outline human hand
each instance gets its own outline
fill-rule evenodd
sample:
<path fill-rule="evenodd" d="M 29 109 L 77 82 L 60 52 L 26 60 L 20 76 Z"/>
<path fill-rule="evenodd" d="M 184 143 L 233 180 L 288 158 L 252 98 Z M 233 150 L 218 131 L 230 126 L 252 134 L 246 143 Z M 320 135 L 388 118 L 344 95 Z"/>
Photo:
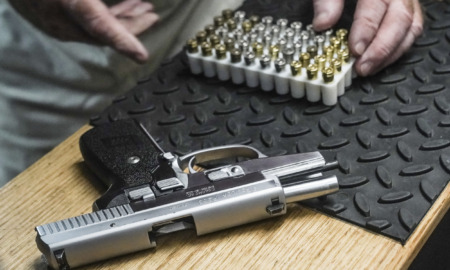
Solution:
<path fill-rule="evenodd" d="M 365 76 L 374 74 L 395 61 L 405 52 L 410 48 L 416 38 L 422 33 L 423 27 L 423 17 L 421 8 L 418 0 L 359 0 L 356 7 L 353 24 L 350 30 L 349 39 L 349 47 L 352 53 L 357 59 L 355 63 L 356 72 L 361 76 Z M 321 31 L 332 27 L 339 19 L 343 10 L 344 4 L 344 0 L 314 0 L 314 4 L 315 14 L 313 24 L 317 31 Z"/>
<path fill-rule="evenodd" d="M 100 0 L 15 0 L 10 3 L 20 11 L 25 11 L 35 25 L 48 34 L 58 39 L 66 41 L 78 41 L 88 43 L 110 46 L 119 52 L 129 57 L 138 62 L 145 62 L 148 58 L 148 52 L 136 36 L 153 25 L 158 19 L 158 15 L 154 12 L 152 4 L 138 0 L 125 0 L 113 6 L 108 7 Z"/>

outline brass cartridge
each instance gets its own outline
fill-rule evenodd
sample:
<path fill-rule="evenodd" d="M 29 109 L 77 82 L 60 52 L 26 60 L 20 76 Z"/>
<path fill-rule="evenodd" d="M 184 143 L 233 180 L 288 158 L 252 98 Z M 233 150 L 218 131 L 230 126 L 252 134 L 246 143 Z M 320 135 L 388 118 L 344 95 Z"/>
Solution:
<path fill-rule="evenodd" d="M 201 44 L 206 41 L 207 37 L 207 35 L 205 31 L 199 31 L 196 35 L 196 39 L 198 44 Z"/>
<path fill-rule="evenodd" d="M 315 65 L 316 64 L 319 71 L 323 71 L 325 69 L 325 65 L 327 61 L 327 59 L 325 55 L 319 55 L 314 58 Z"/>
<path fill-rule="evenodd" d="M 253 52 L 255 53 L 256 57 L 258 57 L 262 56 L 264 47 L 262 43 L 256 42 L 258 43 L 254 43 L 252 47 L 253 47 Z"/>
<path fill-rule="evenodd" d="M 209 42 L 211 43 L 212 47 L 216 47 L 217 44 L 220 44 L 220 37 L 215 34 L 211 35 L 209 37 Z"/>
<path fill-rule="evenodd" d="M 317 79 L 318 73 L 318 66 L 315 64 L 309 64 L 307 67 L 307 77 L 309 80 L 313 80 Z"/>
<path fill-rule="evenodd" d="M 291 70 L 291 74 L 294 76 L 301 75 L 302 65 L 300 61 L 297 61 L 295 60 L 291 62 L 290 66 Z"/>
<path fill-rule="evenodd" d="M 252 27 L 259 23 L 260 21 L 260 17 L 257 15 L 251 15 L 249 19 L 252 24 Z"/>
<path fill-rule="evenodd" d="M 190 53 L 197 53 L 199 51 L 198 48 L 198 44 L 196 39 L 189 39 L 187 42 L 187 51 Z"/>
<path fill-rule="evenodd" d="M 224 25 L 224 18 L 221 16 L 215 16 L 213 20 L 214 20 L 214 24 L 215 28 L 216 28 L 220 27 Z"/>
<path fill-rule="evenodd" d="M 347 44 L 348 40 L 348 30 L 344 29 L 340 29 L 336 31 L 336 35 L 341 41 L 343 45 Z"/>
<path fill-rule="evenodd" d="M 333 82 L 334 78 L 334 69 L 332 67 L 328 67 L 324 69 L 322 73 L 322 76 L 325 83 L 329 83 Z"/>
<path fill-rule="evenodd" d="M 217 44 L 215 47 L 216 57 L 217 59 L 221 60 L 226 58 L 226 53 L 227 51 L 225 45 L 221 44 Z"/>
<path fill-rule="evenodd" d="M 307 67 L 309 66 L 311 59 L 310 61 L 311 57 L 310 54 L 306 52 L 307 53 L 302 53 L 300 57 L 300 61 L 301 61 L 303 67 Z"/>
<path fill-rule="evenodd" d="M 212 54 L 212 49 L 211 44 L 207 42 L 203 42 L 201 46 L 202 54 L 204 56 L 211 56 Z"/>
<path fill-rule="evenodd" d="M 250 20 L 245 20 L 242 24 L 242 28 L 244 32 L 245 33 L 249 33 L 252 29 L 252 24 Z"/>
<path fill-rule="evenodd" d="M 236 21 L 233 19 L 231 18 L 227 20 L 226 23 L 229 31 L 232 31 L 236 29 L 237 27 Z"/>
<path fill-rule="evenodd" d="M 348 63 L 350 60 L 350 53 L 348 47 L 346 47 L 340 50 L 342 51 L 340 51 L 342 54 L 342 63 L 345 63 L 343 62 Z"/>
<path fill-rule="evenodd" d="M 204 31 L 206 32 L 207 36 L 209 36 L 215 34 L 215 29 L 214 25 L 211 24 L 206 26 L 205 27 Z"/>
<path fill-rule="evenodd" d="M 226 50 L 229 51 L 231 51 L 234 47 L 235 49 L 235 42 L 233 38 L 226 38 L 224 42 Z"/>
<path fill-rule="evenodd" d="M 222 16 L 226 22 L 227 20 L 228 22 L 228 20 L 233 18 L 234 14 L 234 11 L 230 9 L 226 9 L 222 11 Z"/>
<path fill-rule="evenodd" d="M 334 69 L 335 73 L 341 72 L 342 70 L 342 64 L 341 60 L 337 59 L 332 59 L 331 64 L 331 65 Z"/>
<path fill-rule="evenodd" d="M 330 45 L 333 46 L 334 50 L 334 54 L 335 53 L 341 49 L 341 40 L 335 37 L 332 37 L 330 40 Z"/>
<path fill-rule="evenodd" d="M 279 45 L 274 45 L 270 46 L 269 50 L 269 54 L 273 60 L 278 58 L 280 50 Z"/>
<path fill-rule="evenodd" d="M 332 57 L 333 58 L 335 50 L 333 46 L 331 44 L 330 46 L 326 46 L 325 48 L 325 52 L 324 52 L 326 60 L 327 61 L 331 61 Z"/>

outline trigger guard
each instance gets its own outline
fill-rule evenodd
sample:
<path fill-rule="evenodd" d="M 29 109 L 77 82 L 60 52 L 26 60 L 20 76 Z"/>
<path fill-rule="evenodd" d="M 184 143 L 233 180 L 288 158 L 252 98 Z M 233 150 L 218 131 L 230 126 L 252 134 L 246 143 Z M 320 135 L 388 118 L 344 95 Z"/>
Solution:
<path fill-rule="evenodd" d="M 196 173 L 197 171 L 193 168 L 196 164 L 208 161 L 239 156 L 253 159 L 258 158 L 268 157 L 255 148 L 249 146 L 243 145 L 227 145 L 225 146 L 221 146 L 204 149 L 197 151 L 191 153 L 181 157 L 179 157 L 179 165 L 183 172 L 187 167 L 190 173 Z"/>

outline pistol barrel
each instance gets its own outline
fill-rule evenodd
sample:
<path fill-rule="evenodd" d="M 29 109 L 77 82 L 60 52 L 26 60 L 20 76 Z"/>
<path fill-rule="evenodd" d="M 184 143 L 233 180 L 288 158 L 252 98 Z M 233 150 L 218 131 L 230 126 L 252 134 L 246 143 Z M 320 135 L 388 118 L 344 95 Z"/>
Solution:
<path fill-rule="evenodd" d="M 336 176 L 332 176 L 319 179 L 305 180 L 301 182 L 290 184 L 287 186 L 283 186 L 284 191 L 285 195 L 286 203 L 292 203 L 304 200 L 322 196 L 338 191 L 339 188 L 338 183 Z"/>

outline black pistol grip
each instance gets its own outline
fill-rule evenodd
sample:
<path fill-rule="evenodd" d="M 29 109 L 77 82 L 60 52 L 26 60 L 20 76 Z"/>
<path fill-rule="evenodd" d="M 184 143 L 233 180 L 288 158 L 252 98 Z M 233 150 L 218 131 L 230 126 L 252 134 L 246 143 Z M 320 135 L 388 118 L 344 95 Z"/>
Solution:
<path fill-rule="evenodd" d="M 161 157 L 162 151 L 155 144 L 151 138 L 142 129 L 138 123 L 133 120 L 122 120 L 96 127 L 83 134 L 80 139 L 80 149 L 86 164 L 100 179 L 105 184 L 108 189 L 94 204 L 94 208 L 101 209 L 108 208 L 129 203 L 125 189 L 150 184 L 155 180 L 155 173 L 161 165 Z M 164 170 L 170 174 L 170 171 Z"/>

